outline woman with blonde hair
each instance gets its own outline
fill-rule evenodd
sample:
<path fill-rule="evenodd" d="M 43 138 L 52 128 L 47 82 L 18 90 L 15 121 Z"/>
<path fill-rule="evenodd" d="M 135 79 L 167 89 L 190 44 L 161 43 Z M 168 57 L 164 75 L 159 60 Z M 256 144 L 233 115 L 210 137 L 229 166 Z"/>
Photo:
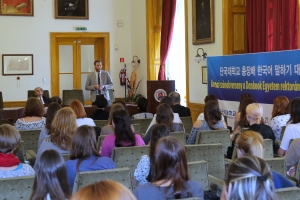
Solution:
<path fill-rule="evenodd" d="M 93 120 L 93 119 L 87 117 L 87 115 L 84 108 L 82 104 L 79 100 L 75 100 L 70 103 L 70 108 L 72 108 L 76 115 L 76 119 L 77 127 L 79 127 L 83 125 L 96 126 Z"/>
<path fill-rule="evenodd" d="M 93 184 L 91 184 L 81 189 L 76 193 L 72 196 L 71 200 L 92 200 L 90 199 L 97 200 L 136 200 L 135 196 L 134 196 L 130 190 L 120 183 L 110 180 L 105 180 L 103 181 L 97 182 Z"/>
<path fill-rule="evenodd" d="M 37 153 L 35 164 L 35 167 L 38 162 L 39 162 L 40 156 L 44 151 L 49 149 L 53 149 L 57 151 L 62 154 L 69 154 L 70 152 L 72 141 L 73 136 L 77 128 L 76 119 L 76 115 L 72 109 L 68 107 L 63 107 L 65 108 L 60 109 L 56 114 L 51 125 L 51 132 L 50 137 L 45 139 L 42 143 Z"/>

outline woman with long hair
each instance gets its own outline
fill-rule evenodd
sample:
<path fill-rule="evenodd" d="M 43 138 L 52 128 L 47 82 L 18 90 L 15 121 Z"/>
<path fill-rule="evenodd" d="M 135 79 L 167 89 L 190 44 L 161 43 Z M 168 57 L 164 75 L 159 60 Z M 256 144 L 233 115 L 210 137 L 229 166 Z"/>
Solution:
<path fill-rule="evenodd" d="M 84 125 L 77 129 L 73 137 L 71 150 L 70 151 L 70 159 L 66 163 L 67 172 L 70 189 L 72 191 L 73 186 L 75 178 L 77 172 L 88 171 L 98 170 L 111 169 L 115 168 L 115 164 L 111 158 L 105 157 L 100 157 L 98 150 L 97 152 L 96 142 L 95 131 L 93 127 Z"/>
<path fill-rule="evenodd" d="M 49 138 L 44 139 L 39 149 L 38 150 L 35 162 L 35 164 L 34 168 L 35 168 L 38 162 L 41 155 L 44 151 L 49 149 L 53 149 L 62 154 L 69 154 L 70 152 L 72 141 L 73 136 L 77 128 L 76 120 L 76 116 L 74 112 L 71 108 L 67 107 L 64 107 L 58 111 L 54 117 L 54 118 L 51 125 L 51 133 Z"/>
<path fill-rule="evenodd" d="M 82 104 L 79 100 L 75 100 L 70 103 L 70 108 L 72 108 L 76 115 L 76 119 L 77 127 L 79 127 L 83 125 L 96 126 L 93 120 L 93 119 L 87 117 L 87 115 L 84 108 Z"/>
<path fill-rule="evenodd" d="M 15 127 L 19 130 L 37 130 L 41 129 L 45 127 L 46 119 L 47 118 L 43 117 L 44 113 L 44 106 L 40 100 L 38 98 L 34 97 L 30 97 L 26 102 L 24 110 L 24 117 L 17 120 L 15 124 Z"/>
<path fill-rule="evenodd" d="M 140 135 L 134 133 L 131 128 L 131 120 L 127 111 L 123 110 L 118 110 L 112 113 L 112 115 L 113 120 L 112 121 L 112 125 L 114 129 L 114 134 L 110 134 L 106 136 L 104 140 L 102 145 L 101 154 L 102 156 L 111 157 L 112 152 L 113 148 L 118 147 L 137 146 L 141 146 L 145 145 L 145 144 Z"/>
<path fill-rule="evenodd" d="M 204 200 L 202 187 L 199 182 L 189 181 L 188 169 L 187 164 L 187 159 L 185 149 L 181 142 L 177 139 L 171 136 L 167 136 L 160 139 L 157 144 L 155 150 L 154 173 L 153 180 L 149 183 L 137 187 L 134 193 L 138 200 L 169 199 L 177 199 L 191 197 L 198 197 Z"/>
<path fill-rule="evenodd" d="M 137 181 L 138 185 L 141 185 L 150 182 L 154 179 L 154 166 L 155 154 L 154 154 L 157 141 L 161 138 L 168 136 L 169 136 L 170 132 L 168 127 L 164 124 L 156 124 L 153 129 L 150 142 L 150 148 L 149 155 L 143 155 L 140 160 L 134 173 L 135 180 Z"/>
<path fill-rule="evenodd" d="M 40 162 L 35 166 L 36 173 L 32 190 L 33 191 L 30 198 L 32 200 L 52 199 L 59 200 L 65 200 L 70 198 L 71 194 L 68 183 L 67 178 L 67 174 L 64 160 L 60 154 L 56 151 L 51 149 L 43 152 L 40 157 Z"/>
<path fill-rule="evenodd" d="M 197 120 L 194 124 L 190 134 L 187 141 L 187 144 L 195 144 L 197 133 L 200 130 L 213 130 L 226 129 L 227 127 L 226 123 L 222 119 L 222 115 L 219 109 L 219 108 L 218 104 L 214 101 L 209 101 L 205 104 L 204 109 L 204 120 Z"/>
<path fill-rule="evenodd" d="M 180 123 L 175 123 L 173 122 L 174 118 L 174 114 L 171 107 L 167 104 L 165 103 L 161 103 L 156 109 L 156 119 L 155 117 L 156 123 L 151 126 L 147 131 L 145 136 L 143 139 L 146 145 L 147 144 L 148 144 L 150 140 L 153 129 L 154 128 L 156 124 L 164 124 L 169 128 L 170 132 L 172 132 L 183 131 L 183 130 L 179 124 Z"/>
<path fill-rule="evenodd" d="M 41 130 L 38 142 L 38 148 L 39 148 L 43 140 L 44 139 L 49 137 L 50 136 L 51 124 L 57 111 L 61 109 L 61 105 L 55 102 L 53 102 L 49 104 L 47 111 L 46 119 L 46 123 L 45 127 Z"/>

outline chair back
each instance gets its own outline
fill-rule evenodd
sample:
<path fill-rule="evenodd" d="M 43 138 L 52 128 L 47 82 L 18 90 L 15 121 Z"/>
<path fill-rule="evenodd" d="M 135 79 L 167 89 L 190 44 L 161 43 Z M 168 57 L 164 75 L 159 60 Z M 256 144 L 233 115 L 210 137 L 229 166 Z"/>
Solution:
<path fill-rule="evenodd" d="M 220 144 L 204 144 L 190 145 L 186 145 L 186 150 L 187 158 L 188 162 L 200 161 L 204 160 L 207 161 L 208 165 L 208 173 L 213 176 L 221 180 L 224 180 L 225 174 L 225 166 L 224 157 L 222 153 L 222 144 L 218 143 Z"/>
<path fill-rule="evenodd" d="M 140 133 L 146 133 L 147 130 L 152 120 L 153 119 L 132 119 L 131 122 L 133 124 L 140 124 Z"/>
<path fill-rule="evenodd" d="M 193 126 L 193 124 L 192 117 L 190 116 L 188 117 L 180 117 L 181 120 L 183 125 L 184 125 L 185 131 L 185 133 L 190 134 L 191 130 Z"/>
<path fill-rule="evenodd" d="M 64 160 L 66 161 L 70 160 L 70 154 L 61 154 Z"/>
<path fill-rule="evenodd" d="M 24 141 L 26 150 L 31 150 L 37 153 L 38 149 L 38 141 L 41 130 L 20 130 L 19 132 L 21 135 L 21 139 Z"/>
<path fill-rule="evenodd" d="M 185 132 L 172 132 L 171 131 L 170 136 L 172 136 L 176 138 L 181 141 L 184 146 L 186 143 L 186 136 Z"/>
<path fill-rule="evenodd" d="M 296 187 L 287 187 L 289 188 L 285 188 L 277 189 L 275 190 L 277 197 L 278 200 L 286 200 L 295 199 L 299 199 L 300 195 L 300 188 Z"/>
<path fill-rule="evenodd" d="M 27 98 L 34 97 L 35 97 L 35 93 L 34 90 L 28 90 Z M 43 90 L 43 96 L 50 98 L 50 95 L 48 90 Z"/>
<path fill-rule="evenodd" d="M 264 139 L 264 157 L 265 159 L 269 158 L 273 158 L 274 157 L 273 148 L 273 141 L 270 139 Z"/>
<path fill-rule="evenodd" d="M 300 182 L 300 163 L 299 165 L 300 161 L 300 156 L 298 159 L 298 165 L 296 166 L 295 173 L 295 178 L 297 181 L 299 187 L 300 183 L 299 185 Z"/>
<path fill-rule="evenodd" d="M 210 144 L 221 143 L 223 146 L 222 156 L 227 154 L 227 148 L 231 145 L 230 138 L 230 133 L 229 129 L 222 129 L 218 130 L 202 130 L 198 131 L 195 144 Z"/>
<path fill-rule="evenodd" d="M 0 109 L 3 109 L 4 108 L 3 99 L 2 92 L 0 92 Z"/>
<path fill-rule="evenodd" d="M 189 176 L 191 181 L 195 181 L 200 183 L 204 191 L 205 190 L 209 190 L 208 170 L 208 169 L 206 161 L 196 161 L 194 162 L 188 162 L 188 168 Z"/>
<path fill-rule="evenodd" d="M 136 134 L 140 134 L 141 136 L 140 125 L 141 124 L 131 124 L 134 128 Z"/>
<path fill-rule="evenodd" d="M 130 169 L 126 167 L 124 168 L 120 168 L 105 170 L 88 171 L 82 172 L 77 172 L 74 182 L 74 184 L 72 194 L 76 193 L 78 190 L 90 184 L 104 180 L 112 180 L 118 182 L 122 184 L 131 190 L 132 190 L 132 186 L 130 170 Z"/>
<path fill-rule="evenodd" d="M 0 199 L 10 200 L 23 199 L 30 199 L 30 197 L 32 193 L 32 188 L 34 180 L 34 176 L 19 176 L 21 177 L 7 178 L 1 178 L 0 181 Z"/>
<path fill-rule="evenodd" d="M 282 126 L 281 134 L 280 137 L 280 141 L 282 141 L 283 137 L 286 127 L 287 126 Z"/>
<path fill-rule="evenodd" d="M 94 122 L 96 125 L 97 126 L 101 128 L 102 128 L 106 125 L 108 124 L 108 120 L 94 120 Z"/>
<path fill-rule="evenodd" d="M 70 105 L 71 102 L 75 100 L 79 100 L 84 106 L 84 101 L 83 90 L 63 90 L 63 105 Z"/>
<path fill-rule="evenodd" d="M 278 157 L 274 158 L 270 158 L 264 159 L 268 164 L 270 166 L 271 170 L 276 172 L 277 173 L 283 175 L 285 178 L 286 176 L 286 167 L 285 158 L 283 157 Z"/>
<path fill-rule="evenodd" d="M 107 135 L 101 135 L 98 137 L 97 144 L 97 151 L 100 151 L 104 140 L 106 136 Z"/>

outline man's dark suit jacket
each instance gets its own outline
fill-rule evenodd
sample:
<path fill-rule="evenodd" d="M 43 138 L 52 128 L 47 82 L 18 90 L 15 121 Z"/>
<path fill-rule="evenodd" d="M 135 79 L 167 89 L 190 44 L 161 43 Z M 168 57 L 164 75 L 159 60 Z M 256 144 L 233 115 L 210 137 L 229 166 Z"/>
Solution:
<path fill-rule="evenodd" d="M 49 97 L 43 96 L 42 96 L 44 103 L 45 104 L 49 104 L 50 102 L 50 101 Z"/>
<path fill-rule="evenodd" d="M 174 105 L 173 107 L 173 111 L 174 113 L 178 113 L 179 115 L 179 117 L 186 117 L 191 116 L 190 109 L 186 107 L 182 106 L 178 104 L 179 105 Z"/>

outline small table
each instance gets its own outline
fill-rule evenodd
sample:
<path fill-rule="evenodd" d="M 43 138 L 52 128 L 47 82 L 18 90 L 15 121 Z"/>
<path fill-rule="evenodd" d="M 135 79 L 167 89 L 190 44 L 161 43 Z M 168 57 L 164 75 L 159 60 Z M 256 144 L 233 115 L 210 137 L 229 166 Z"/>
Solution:
<path fill-rule="evenodd" d="M 13 121 L 14 124 L 17 120 L 17 119 L 25 117 L 24 116 L 24 108 L 22 107 L 14 107 L 10 108 L 6 108 L 0 109 L 0 113 L 2 114 L 4 120 L 5 119 L 11 118 Z"/>

